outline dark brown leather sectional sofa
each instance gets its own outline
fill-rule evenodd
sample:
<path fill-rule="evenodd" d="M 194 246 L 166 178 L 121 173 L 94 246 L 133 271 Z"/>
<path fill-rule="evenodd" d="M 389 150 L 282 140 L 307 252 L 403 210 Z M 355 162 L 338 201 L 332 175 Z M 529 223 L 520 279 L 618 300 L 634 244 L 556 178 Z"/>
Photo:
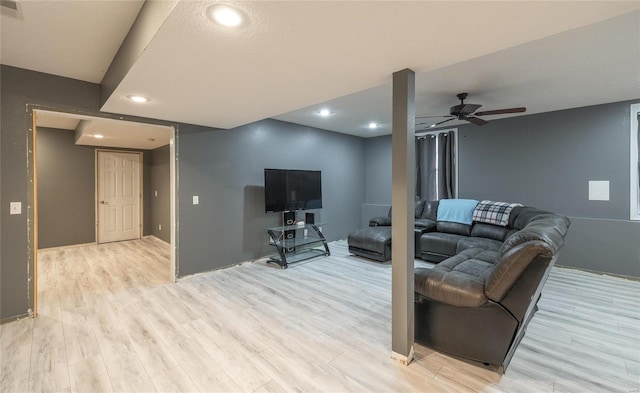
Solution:
<path fill-rule="evenodd" d="M 437 263 L 433 268 L 415 268 L 415 333 L 416 341 L 440 351 L 497 367 L 505 370 L 525 332 L 527 324 L 536 311 L 542 288 L 564 242 L 570 222 L 567 217 L 531 207 L 518 206 L 511 210 L 507 225 L 501 226 L 474 221 L 471 225 L 438 221 L 436 216 L 438 201 L 421 202 L 422 210 L 416 219 L 416 256 Z M 368 231 L 351 234 L 349 248 L 353 254 L 369 257 L 360 253 L 362 235 L 378 233 L 376 228 L 389 235 L 389 258 L 390 254 L 390 218 L 372 219 Z"/>

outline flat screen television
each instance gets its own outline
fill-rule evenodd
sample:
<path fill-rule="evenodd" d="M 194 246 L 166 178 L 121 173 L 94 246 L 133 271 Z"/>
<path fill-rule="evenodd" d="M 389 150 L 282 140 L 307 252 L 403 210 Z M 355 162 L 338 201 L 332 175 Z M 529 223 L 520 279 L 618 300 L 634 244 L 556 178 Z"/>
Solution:
<path fill-rule="evenodd" d="M 264 169 L 265 189 L 265 210 L 267 213 L 272 212 L 278 212 L 302 210 L 317 209 L 322 208 L 322 198 L 321 171 L 280 169 Z"/>

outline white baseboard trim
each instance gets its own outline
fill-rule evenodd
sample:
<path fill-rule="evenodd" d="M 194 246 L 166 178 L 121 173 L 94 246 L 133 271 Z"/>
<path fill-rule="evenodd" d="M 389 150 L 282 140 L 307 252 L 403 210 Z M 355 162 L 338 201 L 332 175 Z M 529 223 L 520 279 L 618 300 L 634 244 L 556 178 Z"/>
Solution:
<path fill-rule="evenodd" d="M 392 351 L 391 358 L 399 362 L 404 365 L 409 365 L 413 359 L 414 357 L 414 350 L 413 345 L 410 350 L 410 352 L 408 356 L 402 355 Z"/>

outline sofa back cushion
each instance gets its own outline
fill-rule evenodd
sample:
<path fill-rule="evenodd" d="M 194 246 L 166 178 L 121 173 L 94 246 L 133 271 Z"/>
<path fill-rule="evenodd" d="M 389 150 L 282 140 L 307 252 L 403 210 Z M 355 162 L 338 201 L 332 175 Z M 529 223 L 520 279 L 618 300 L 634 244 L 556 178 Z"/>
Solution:
<path fill-rule="evenodd" d="M 420 200 L 416 199 L 415 202 L 415 212 L 414 216 L 416 219 L 421 218 L 425 204 L 425 200 Z"/>
<path fill-rule="evenodd" d="M 535 240 L 545 242 L 554 256 L 564 244 L 564 239 L 570 224 L 568 217 L 542 211 L 538 211 L 540 214 L 528 217 L 529 221 L 525 227 L 506 238 L 499 252 L 498 258 L 501 258 L 512 249 L 523 243 Z M 520 218 L 515 222 L 518 225 Z M 524 217 L 521 213 L 520 217 Z"/>
<path fill-rule="evenodd" d="M 513 208 L 511 212 L 509 217 L 509 221 L 507 226 L 510 228 L 514 228 L 515 222 L 521 212 L 527 209 L 531 209 L 529 207 L 519 206 Z"/>
<path fill-rule="evenodd" d="M 471 231 L 471 237 L 479 237 L 491 239 L 503 242 L 511 230 L 507 227 L 494 225 L 490 224 L 482 223 L 475 223 Z"/>
<path fill-rule="evenodd" d="M 554 215 L 553 213 L 532 207 L 523 207 L 517 211 L 517 216 L 513 217 L 513 221 L 510 226 L 515 229 L 519 230 L 524 228 L 531 221 L 538 218 L 542 215 Z"/>
<path fill-rule="evenodd" d="M 426 219 L 432 220 L 433 221 L 437 221 L 437 213 L 438 209 L 439 201 L 435 200 L 436 201 L 425 201 L 424 207 L 422 213 L 421 218 Z"/>

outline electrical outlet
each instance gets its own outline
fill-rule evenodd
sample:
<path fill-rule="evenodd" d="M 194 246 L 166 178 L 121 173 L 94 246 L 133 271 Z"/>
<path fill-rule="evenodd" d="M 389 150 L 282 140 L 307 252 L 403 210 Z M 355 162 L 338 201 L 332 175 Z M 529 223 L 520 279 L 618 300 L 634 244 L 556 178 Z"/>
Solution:
<path fill-rule="evenodd" d="M 198 205 L 199 203 L 199 196 L 193 196 L 193 205 Z"/>

